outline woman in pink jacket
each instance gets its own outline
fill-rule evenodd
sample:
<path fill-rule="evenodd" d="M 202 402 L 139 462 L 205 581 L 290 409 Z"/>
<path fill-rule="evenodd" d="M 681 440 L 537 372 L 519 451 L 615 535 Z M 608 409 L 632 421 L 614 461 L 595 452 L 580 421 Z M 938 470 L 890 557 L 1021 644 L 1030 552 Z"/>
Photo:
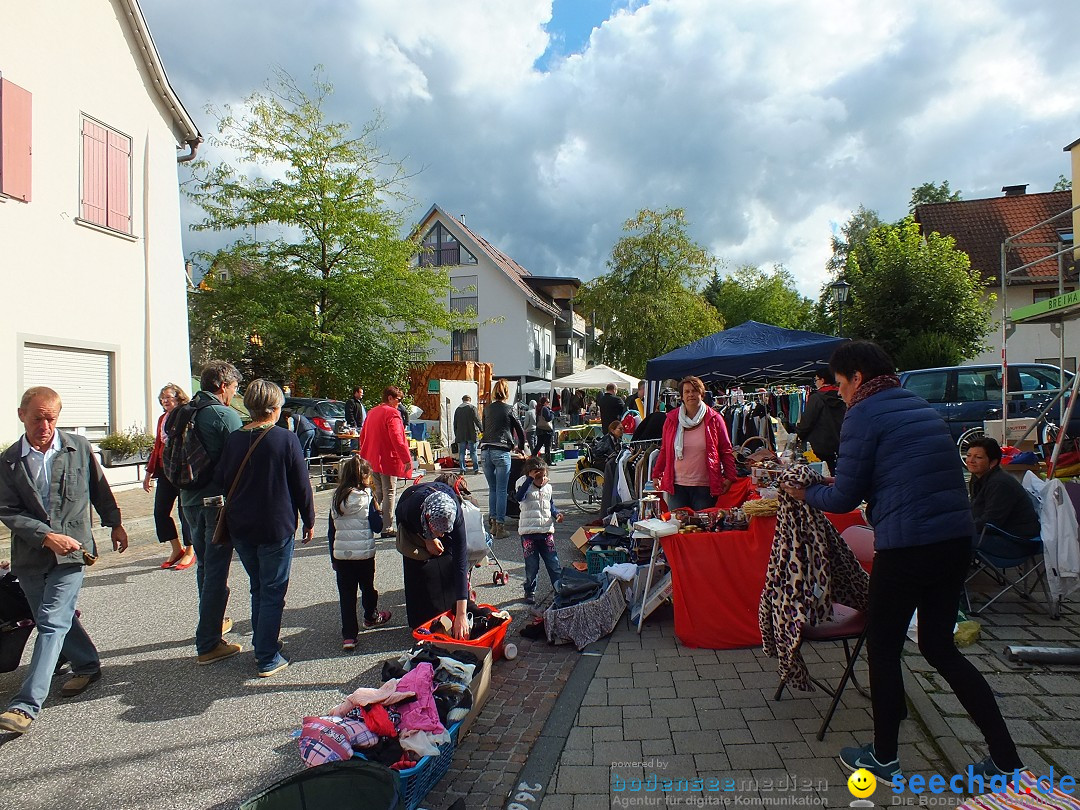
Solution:
<path fill-rule="evenodd" d="M 382 538 L 397 536 L 394 525 L 396 485 L 397 478 L 410 478 L 411 454 L 405 437 L 404 424 L 397 406 L 403 398 L 403 392 L 397 387 L 391 386 L 384 389 L 381 404 L 370 410 L 365 418 L 359 439 L 359 455 L 369 463 L 373 471 L 373 483 L 376 502 L 380 504 L 385 527 L 381 534 Z"/>
<path fill-rule="evenodd" d="M 689 376 L 680 381 L 683 405 L 668 413 L 663 426 L 661 447 L 653 472 L 655 489 L 664 492 L 669 509 L 684 507 L 698 510 L 715 506 L 716 499 L 728 490 L 736 477 L 734 455 L 726 425 L 718 413 L 703 402 L 705 386 L 699 377 Z"/>

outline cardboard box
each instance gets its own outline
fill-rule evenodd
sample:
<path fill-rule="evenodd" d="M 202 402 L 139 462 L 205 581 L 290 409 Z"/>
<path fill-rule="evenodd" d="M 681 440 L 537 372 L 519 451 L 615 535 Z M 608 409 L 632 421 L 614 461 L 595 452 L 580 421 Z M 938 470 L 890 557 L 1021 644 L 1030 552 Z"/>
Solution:
<path fill-rule="evenodd" d="M 592 537 L 603 532 L 603 527 L 581 527 L 571 536 L 571 541 L 577 549 L 582 550 L 589 544 Z"/>
<path fill-rule="evenodd" d="M 474 676 L 470 686 L 473 699 L 472 709 L 462 722 L 459 733 L 459 739 L 465 735 L 478 716 L 489 695 L 492 661 L 492 652 L 490 648 L 465 645 L 456 642 L 432 641 L 433 642 L 422 642 L 447 649 L 460 650 L 471 653 L 479 659 L 478 670 L 474 672 Z"/>

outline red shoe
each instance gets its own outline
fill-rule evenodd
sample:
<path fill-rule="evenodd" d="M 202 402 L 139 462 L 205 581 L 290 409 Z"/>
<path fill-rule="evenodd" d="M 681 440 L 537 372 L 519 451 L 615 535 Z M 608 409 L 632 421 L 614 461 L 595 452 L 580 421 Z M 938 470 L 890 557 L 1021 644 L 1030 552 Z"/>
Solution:
<path fill-rule="evenodd" d="M 173 569 L 178 571 L 185 570 L 189 568 L 196 563 L 196 558 L 194 553 L 193 553 L 190 560 L 186 563 L 179 563 L 175 565 Z"/>

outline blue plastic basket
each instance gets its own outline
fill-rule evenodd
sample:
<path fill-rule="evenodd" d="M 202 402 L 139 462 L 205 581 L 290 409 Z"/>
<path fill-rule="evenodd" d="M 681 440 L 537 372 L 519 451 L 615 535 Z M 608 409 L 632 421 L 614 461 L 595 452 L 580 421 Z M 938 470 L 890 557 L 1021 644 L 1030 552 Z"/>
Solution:
<path fill-rule="evenodd" d="M 449 728 L 451 741 L 440 746 L 440 754 L 436 756 L 428 756 L 421 758 L 413 768 L 397 771 L 402 810 L 416 810 L 427 795 L 449 769 L 454 755 L 459 735 L 460 721 Z M 357 756 L 363 756 L 362 752 L 357 752 Z"/>

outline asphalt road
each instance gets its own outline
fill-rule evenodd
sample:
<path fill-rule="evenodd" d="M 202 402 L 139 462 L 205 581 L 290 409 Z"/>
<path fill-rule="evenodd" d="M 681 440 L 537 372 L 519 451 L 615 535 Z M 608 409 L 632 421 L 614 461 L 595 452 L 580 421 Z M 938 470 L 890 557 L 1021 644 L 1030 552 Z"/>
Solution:
<path fill-rule="evenodd" d="M 342 652 L 337 596 L 325 540 L 329 493 L 317 494 L 319 516 L 314 543 L 296 550 L 281 634 L 292 666 L 270 679 L 258 679 L 251 650 L 247 575 L 235 560 L 230 581 L 233 589 L 228 612 L 235 622 L 230 638 L 245 645 L 242 654 L 212 666 L 196 666 L 193 633 L 197 610 L 194 568 L 181 572 L 159 570 L 164 548 L 146 538 L 121 555 L 108 551 L 87 575 L 79 603 L 84 622 L 102 655 L 103 679 L 78 698 L 59 698 L 60 677 L 32 730 L 24 736 L 0 735 L 0 808 L 72 808 L 99 809 L 235 807 L 241 799 L 301 767 L 293 734 L 305 716 L 324 713 L 359 685 L 379 686 L 382 661 L 409 647 L 413 640 L 405 622 L 400 558 L 389 539 L 380 541 L 376 573 L 381 608 L 393 611 L 393 620 L 381 628 L 362 632 L 357 652 Z M 523 566 L 517 537 L 496 541 L 496 552 L 511 576 L 508 586 L 491 585 L 493 567 L 479 569 L 474 579 L 481 601 L 506 606 L 521 617 L 529 611 L 521 602 Z M 558 504 L 568 507 L 567 519 L 556 535 L 564 565 L 581 556 L 570 550 L 569 538 L 574 529 L 591 518 L 574 509 L 568 495 L 573 461 L 552 469 Z M 16 692 L 26 671 L 0 674 L 0 701 Z M 483 475 L 469 477 L 482 507 L 487 507 Z M 539 594 L 546 594 L 550 587 L 541 569 Z"/>

